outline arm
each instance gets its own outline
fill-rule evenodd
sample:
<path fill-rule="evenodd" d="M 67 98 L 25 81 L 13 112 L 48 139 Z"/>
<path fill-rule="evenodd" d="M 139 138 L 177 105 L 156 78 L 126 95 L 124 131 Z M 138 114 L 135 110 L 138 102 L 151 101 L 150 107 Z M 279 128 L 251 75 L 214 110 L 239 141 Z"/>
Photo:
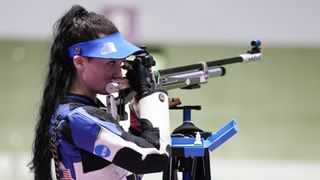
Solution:
<path fill-rule="evenodd" d="M 76 109 L 68 115 L 68 120 L 71 135 L 71 139 L 76 146 L 90 153 L 92 153 L 105 159 L 117 165 L 134 173 L 141 174 L 162 171 L 167 165 L 169 161 L 169 156 L 167 140 L 165 142 L 164 133 L 160 133 L 164 127 L 157 124 L 152 124 L 154 120 L 147 122 L 142 131 L 145 136 L 138 137 L 124 131 L 117 122 L 113 120 L 103 111 L 93 107 L 83 107 Z M 141 99 L 140 102 L 148 99 L 159 93 L 154 93 Z M 166 102 L 159 103 L 164 107 Z M 148 136 L 150 133 L 155 137 Z M 155 147 L 158 143 L 160 148 Z M 141 106 L 141 110 L 146 109 Z M 150 125 L 151 122 L 152 128 Z"/>

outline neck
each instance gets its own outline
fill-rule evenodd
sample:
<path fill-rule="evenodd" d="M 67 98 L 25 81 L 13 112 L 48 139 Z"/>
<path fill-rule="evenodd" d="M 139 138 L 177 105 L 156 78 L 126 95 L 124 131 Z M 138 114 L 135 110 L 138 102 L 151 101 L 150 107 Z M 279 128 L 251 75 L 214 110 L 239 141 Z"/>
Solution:
<path fill-rule="evenodd" d="M 71 89 L 67 92 L 80 95 L 86 96 L 90 98 L 94 101 L 97 102 L 97 98 L 95 94 L 93 95 L 89 95 L 88 93 L 84 93 L 81 91 L 71 90 Z"/>
<path fill-rule="evenodd" d="M 70 93 L 71 93 L 87 96 L 89 97 L 96 102 L 97 100 L 96 94 L 97 96 L 97 94 L 91 91 L 87 88 L 86 87 L 82 82 L 75 78 L 74 78 L 68 91 Z"/>

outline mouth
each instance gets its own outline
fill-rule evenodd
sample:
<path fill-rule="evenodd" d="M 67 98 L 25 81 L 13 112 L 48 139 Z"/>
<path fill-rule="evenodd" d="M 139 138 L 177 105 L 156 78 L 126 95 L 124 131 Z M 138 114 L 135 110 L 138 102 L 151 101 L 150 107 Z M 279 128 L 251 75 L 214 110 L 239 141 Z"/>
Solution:
<path fill-rule="evenodd" d="M 124 84 L 123 83 L 125 84 L 128 83 L 128 79 L 127 79 L 123 77 L 121 78 L 116 78 L 112 79 L 112 83 Z"/>

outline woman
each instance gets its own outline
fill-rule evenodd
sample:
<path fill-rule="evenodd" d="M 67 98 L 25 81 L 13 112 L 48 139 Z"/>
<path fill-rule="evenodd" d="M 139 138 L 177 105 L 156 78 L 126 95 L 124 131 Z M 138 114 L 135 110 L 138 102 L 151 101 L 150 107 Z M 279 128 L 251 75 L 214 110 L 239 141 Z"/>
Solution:
<path fill-rule="evenodd" d="M 124 131 L 117 121 L 108 113 L 100 108 L 103 104 L 96 98 L 96 94 L 106 94 L 106 84 L 124 80 L 121 73 L 121 64 L 125 58 L 142 50 L 123 39 L 114 24 L 101 15 L 86 11 L 83 7 L 75 4 L 55 25 L 55 32 L 50 54 L 49 68 L 43 94 L 33 147 L 34 155 L 31 164 L 31 168 L 34 172 L 36 180 L 51 180 L 51 159 L 54 158 L 57 179 L 77 179 L 103 180 L 112 179 L 140 179 L 142 174 L 162 171 L 169 163 L 169 145 L 170 141 L 167 94 L 161 90 L 151 90 L 147 72 L 136 60 L 133 64 L 133 69 L 128 70 L 127 77 L 133 90 L 137 92 L 139 109 L 139 121 L 141 125 L 141 134 L 136 136 Z"/>

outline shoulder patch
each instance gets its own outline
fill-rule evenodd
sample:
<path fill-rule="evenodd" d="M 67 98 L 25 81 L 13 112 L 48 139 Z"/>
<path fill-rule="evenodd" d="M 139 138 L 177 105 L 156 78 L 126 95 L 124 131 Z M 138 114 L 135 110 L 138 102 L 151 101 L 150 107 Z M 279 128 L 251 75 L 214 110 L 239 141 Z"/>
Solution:
<path fill-rule="evenodd" d="M 94 149 L 94 153 L 99 156 L 105 158 L 110 156 L 111 152 L 110 150 L 106 145 L 100 144 L 101 145 L 97 145 Z"/>

